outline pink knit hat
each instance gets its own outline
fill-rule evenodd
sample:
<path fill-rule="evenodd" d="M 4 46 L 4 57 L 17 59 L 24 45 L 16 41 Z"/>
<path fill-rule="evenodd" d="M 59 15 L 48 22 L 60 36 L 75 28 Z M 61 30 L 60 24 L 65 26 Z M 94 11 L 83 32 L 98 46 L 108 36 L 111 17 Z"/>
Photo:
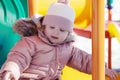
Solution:
<path fill-rule="evenodd" d="M 44 18 L 43 21 L 42 25 L 43 24 L 44 25 L 54 26 L 58 26 L 65 30 L 66 30 L 70 32 L 74 31 L 73 30 L 74 22 L 75 15 L 74 11 L 69 5 L 62 3 L 55 3 L 51 4 L 51 5 L 48 9 L 47 13 Z"/>

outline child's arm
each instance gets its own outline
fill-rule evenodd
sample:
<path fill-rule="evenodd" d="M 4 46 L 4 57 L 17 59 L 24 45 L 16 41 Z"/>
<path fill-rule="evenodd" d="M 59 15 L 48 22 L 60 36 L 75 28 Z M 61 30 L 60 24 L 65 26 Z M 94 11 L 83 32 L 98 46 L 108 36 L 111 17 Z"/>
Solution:
<path fill-rule="evenodd" d="M 32 56 L 34 52 L 33 53 L 34 49 L 34 45 L 33 42 L 32 42 L 27 38 L 29 37 L 24 37 L 19 41 L 17 43 L 13 48 L 8 55 L 8 57 L 6 61 L 2 67 L 1 70 L 0 74 L 1 72 L 1 74 L 6 71 L 9 72 L 11 72 L 13 76 L 13 73 L 15 78 L 19 78 L 21 73 L 22 73 L 22 71 L 30 65 L 30 62 L 32 58 L 31 56 Z"/>
<path fill-rule="evenodd" d="M 78 48 L 73 47 L 72 54 L 72 55 L 67 65 L 71 67 L 80 71 L 81 72 L 87 73 L 90 74 L 92 73 L 92 60 L 90 59 L 92 59 L 90 54 L 86 53 L 88 52 L 83 51 Z"/>
<path fill-rule="evenodd" d="M 71 67 L 80 71 L 81 72 L 88 73 L 89 74 L 90 73 L 91 75 L 92 71 L 92 59 L 91 55 L 86 52 L 81 50 L 77 48 L 73 48 L 73 50 L 72 54 L 73 54 L 70 59 L 67 65 Z M 112 80 L 116 80 L 117 76 L 117 73 L 113 70 L 105 68 L 105 75 L 107 76 Z"/>

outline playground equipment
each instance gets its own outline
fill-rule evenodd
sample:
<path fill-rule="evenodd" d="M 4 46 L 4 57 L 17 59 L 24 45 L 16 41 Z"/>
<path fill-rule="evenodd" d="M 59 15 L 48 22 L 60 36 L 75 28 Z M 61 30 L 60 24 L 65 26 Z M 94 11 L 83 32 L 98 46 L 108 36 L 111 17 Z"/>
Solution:
<path fill-rule="evenodd" d="M 119 43 L 120 41 L 120 26 L 119 28 L 120 24 L 120 23 L 114 22 L 110 22 L 108 25 L 108 32 L 109 32 L 111 37 L 116 37 L 118 41 Z"/>
<path fill-rule="evenodd" d="M 113 27 L 118 31 L 118 30 L 114 24 L 109 24 L 109 32 L 107 28 L 104 29 L 104 20 L 103 18 L 104 14 L 104 10 L 103 3 L 104 5 L 104 0 L 98 0 L 100 1 L 94 0 L 71 0 L 70 6 L 71 5 L 74 9 L 76 11 L 75 26 L 74 30 L 81 36 L 87 37 L 88 38 L 92 38 L 93 52 L 93 65 L 95 68 L 93 69 L 93 80 L 103 80 L 105 79 L 104 72 L 104 43 L 103 38 L 104 40 L 104 33 L 105 35 L 105 37 L 111 40 L 112 36 L 110 36 L 111 31 Z M 29 16 L 33 15 L 34 14 L 39 13 L 44 15 L 45 14 L 48 7 L 51 3 L 57 1 L 55 0 L 29 0 L 29 9 L 27 6 L 27 0 L 19 0 L 4 2 L 6 1 L 2 0 L 0 2 L 0 9 L 2 12 L 0 15 L 2 17 L 0 20 L 0 28 L 1 32 L 0 33 L 0 56 L 3 56 L 0 59 L 1 66 L 3 64 L 6 58 L 6 56 L 9 51 L 14 44 L 20 37 L 12 31 L 12 23 L 16 20 L 21 17 L 28 17 L 28 15 L 27 11 L 29 11 Z M 91 80 L 92 78 L 92 76 L 82 73 L 80 73 L 67 67 L 65 67 L 65 69 L 63 71 L 63 77 L 62 75 L 63 80 L 73 80 L 77 79 L 87 80 Z M 92 2 L 94 2 L 94 4 L 101 4 L 99 5 L 93 5 L 94 9 L 91 10 Z M 115 30 L 114 33 L 111 33 L 115 36 L 118 36 L 118 34 Z M 94 12 L 98 11 L 98 14 L 94 13 Z M 91 22 L 93 27 L 94 28 L 89 27 L 91 26 Z M 11 5 L 14 7 L 9 7 L 9 5 Z M 92 36 L 91 34 L 91 29 L 93 34 Z M 96 21 L 100 21 L 101 22 L 96 22 Z M 101 66 L 102 67 L 97 67 L 97 66 Z M 94 63 L 95 61 L 98 63 Z M 110 19 L 112 18 L 110 17 L 109 17 Z M 94 19 L 94 20 L 92 19 L 93 17 Z M 75 76 L 72 75 L 76 74 L 75 75 Z M 109 11 L 110 12 L 111 8 Z M 91 15 L 93 14 L 94 16 Z M 111 1 L 110 3 L 112 3 Z M 9 43 L 9 47 L 8 45 Z M 105 29 L 105 32 L 104 31 Z M 118 38 L 119 40 L 119 37 Z M 10 41 L 7 41 L 8 40 Z M 111 41 L 110 42 L 111 44 Z M 95 54 L 96 53 L 98 54 Z M 97 72 L 99 73 L 96 73 Z M 119 80 L 120 78 L 118 79 Z"/>

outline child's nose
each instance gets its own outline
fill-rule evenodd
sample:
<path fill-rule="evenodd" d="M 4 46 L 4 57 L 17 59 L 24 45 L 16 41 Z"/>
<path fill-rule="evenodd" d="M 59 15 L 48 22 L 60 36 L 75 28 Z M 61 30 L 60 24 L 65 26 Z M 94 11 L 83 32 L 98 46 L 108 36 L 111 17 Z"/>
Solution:
<path fill-rule="evenodd" d="M 60 32 L 61 31 L 58 30 L 54 31 L 54 34 L 58 35 Z"/>

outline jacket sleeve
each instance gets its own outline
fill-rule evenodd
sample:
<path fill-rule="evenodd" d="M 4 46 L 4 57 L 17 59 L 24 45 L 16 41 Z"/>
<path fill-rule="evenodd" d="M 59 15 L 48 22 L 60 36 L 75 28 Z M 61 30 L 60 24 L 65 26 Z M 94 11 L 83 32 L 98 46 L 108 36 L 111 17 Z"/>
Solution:
<path fill-rule="evenodd" d="M 20 75 L 20 72 L 21 74 L 23 70 L 29 66 L 31 60 L 31 56 L 32 56 L 34 52 L 33 53 L 34 49 L 34 46 L 32 42 L 33 41 L 31 41 L 25 37 L 24 37 L 19 41 L 18 41 L 14 47 L 12 49 L 8 55 L 7 58 L 6 62 L 4 63 L 1 69 L 2 72 L 7 71 L 5 70 L 10 71 L 11 71 L 17 75 L 21 76 Z"/>
<path fill-rule="evenodd" d="M 71 58 L 69 60 L 67 65 L 70 67 L 71 67 L 81 72 L 82 72 L 86 73 L 91 74 L 92 70 L 92 60 L 90 59 L 92 59 L 90 54 L 89 54 L 86 52 L 79 49 L 80 48 L 73 47 L 72 54 Z"/>

